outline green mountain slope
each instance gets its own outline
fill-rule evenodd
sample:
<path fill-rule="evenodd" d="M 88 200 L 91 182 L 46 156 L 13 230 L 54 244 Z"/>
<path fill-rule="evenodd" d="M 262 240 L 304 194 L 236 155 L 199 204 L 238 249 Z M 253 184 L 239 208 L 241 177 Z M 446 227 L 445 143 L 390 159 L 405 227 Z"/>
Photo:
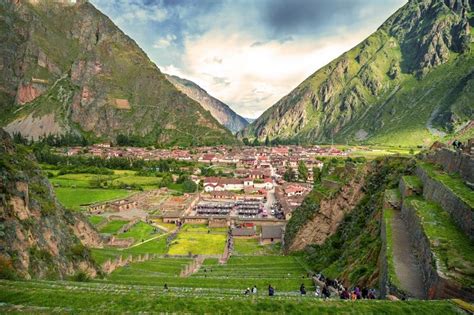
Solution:
<path fill-rule="evenodd" d="M 309 142 L 370 143 L 406 144 L 410 145 L 428 143 L 446 133 L 453 133 L 469 123 L 474 117 L 474 60 L 472 28 L 474 15 L 468 1 L 411 0 L 391 17 L 372 35 L 355 47 L 316 72 L 265 112 L 242 133 L 243 137 L 264 139 Z"/>
<path fill-rule="evenodd" d="M 248 124 L 247 120 L 236 113 L 226 104 L 210 95 L 203 89 L 195 83 L 191 81 L 172 75 L 166 75 L 166 78 L 179 90 L 184 93 L 189 97 L 199 103 L 202 107 L 210 112 L 214 118 L 233 133 L 235 133 L 245 128 Z"/>
<path fill-rule="evenodd" d="M 80 133 L 92 139 L 105 140 L 114 140 L 118 134 L 140 136 L 146 144 L 172 145 L 235 143 L 234 137 L 197 103 L 176 89 L 150 60 L 137 44 L 113 24 L 111 20 L 86 1 L 77 1 L 76 5 L 67 1 L 46 1 L 0 1 L 0 39 L 2 43 L 0 50 L 0 101 L 1 123 L 9 133 L 18 132 L 35 139 L 48 134 Z"/>

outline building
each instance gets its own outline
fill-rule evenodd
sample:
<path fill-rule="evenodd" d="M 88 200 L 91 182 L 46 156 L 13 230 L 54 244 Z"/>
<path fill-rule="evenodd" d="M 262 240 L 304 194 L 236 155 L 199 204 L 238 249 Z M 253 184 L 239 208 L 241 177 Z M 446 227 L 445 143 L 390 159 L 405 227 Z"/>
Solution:
<path fill-rule="evenodd" d="M 261 244 L 271 244 L 279 242 L 282 242 L 284 234 L 284 226 L 282 225 L 263 225 L 262 227 L 260 239 Z"/>

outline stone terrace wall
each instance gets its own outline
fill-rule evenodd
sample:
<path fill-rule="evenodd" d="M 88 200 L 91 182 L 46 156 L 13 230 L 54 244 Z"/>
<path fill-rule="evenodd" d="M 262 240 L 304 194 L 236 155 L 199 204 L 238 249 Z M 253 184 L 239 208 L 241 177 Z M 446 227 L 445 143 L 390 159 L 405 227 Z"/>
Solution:
<path fill-rule="evenodd" d="M 430 162 L 435 163 L 441 166 L 446 171 L 450 173 L 459 173 L 462 178 L 466 181 L 470 183 L 474 183 L 474 158 L 470 155 L 466 153 L 455 152 L 446 148 L 443 148 L 431 153 L 426 157 Z"/>
<path fill-rule="evenodd" d="M 436 262 L 432 254 L 429 240 L 424 232 L 423 228 L 414 208 L 405 201 L 402 206 L 402 216 L 406 224 L 411 237 L 411 241 L 416 258 L 419 263 L 423 278 L 423 283 L 429 299 L 458 298 L 470 301 L 474 300 L 474 292 L 471 290 L 463 288 L 456 283 L 445 278 L 437 272 Z"/>
<path fill-rule="evenodd" d="M 420 167 L 417 167 L 416 174 L 423 182 L 423 195 L 425 199 L 440 204 L 445 211 L 449 212 L 456 223 L 468 236 L 472 240 L 474 240 L 474 212 L 472 208 L 441 183 L 431 178 L 427 172 Z"/>

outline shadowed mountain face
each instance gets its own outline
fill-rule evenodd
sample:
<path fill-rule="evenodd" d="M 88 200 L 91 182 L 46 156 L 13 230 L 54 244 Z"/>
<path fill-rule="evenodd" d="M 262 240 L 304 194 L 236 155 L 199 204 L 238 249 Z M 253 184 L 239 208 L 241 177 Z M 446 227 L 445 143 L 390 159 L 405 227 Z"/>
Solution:
<path fill-rule="evenodd" d="M 9 133 L 19 132 L 32 139 L 51 134 L 77 133 L 96 140 L 115 140 L 118 134 L 141 137 L 145 143 L 171 145 L 235 143 L 234 137 L 197 103 L 176 89 L 150 60 L 137 44 L 113 24 L 111 20 L 86 1 L 79 1 L 75 4 L 57 1 L 1 1 L 0 6 L 0 100 L 1 123 Z"/>
<path fill-rule="evenodd" d="M 240 134 L 243 137 L 264 139 L 309 142 L 329 142 L 333 140 L 340 143 L 353 142 L 403 144 L 422 144 L 463 128 L 474 118 L 474 107 L 472 101 L 474 94 L 474 48 L 472 30 L 474 19 L 472 4 L 467 0 L 411 0 L 391 17 L 373 34 L 361 43 L 316 72 L 270 108 Z"/>
<path fill-rule="evenodd" d="M 229 106 L 210 95 L 202 88 L 193 82 L 176 76 L 166 75 L 166 77 L 176 88 L 201 105 L 204 109 L 209 111 L 215 119 L 233 133 L 235 133 L 243 129 L 248 125 L 247 121 L 232 110 Z"/>

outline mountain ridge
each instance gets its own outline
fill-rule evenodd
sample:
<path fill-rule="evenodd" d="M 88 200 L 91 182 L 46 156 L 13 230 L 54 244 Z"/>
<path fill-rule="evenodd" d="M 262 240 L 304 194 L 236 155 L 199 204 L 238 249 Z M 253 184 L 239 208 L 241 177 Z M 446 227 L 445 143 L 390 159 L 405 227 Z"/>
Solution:
<path fill-rule="evenodd" d="M 304 142 L 373 143 L 406 144 L 411 145 L 426 144 L 438 139 L 441 133 L 453 133 L 474 118 L 473 109 L 468 100 L 474 95 L 472 39 L 472 8 L 467 0 L 459 1 L 410 1 L 395 13 L 365 40 L 315 72 L 248 126 L 239 136 L 243 137 L 296 142 Z M 454 100 L 448 99 L 450 94 L 455 96 Z M 440 134 L 431 134 L 438 129 Z M 421 102 L 423 106 L 417 106 L 417 102 Z"/>
<path fill-rule="evenodd" d="M 21 132 L 26 137 L 37 139 L 50 134 L 76 133 L 95 141 L 113 141 L 119 134 L 143 138 L 143 145 L 186 145 L 229 144 L 237 143 L 234 137 L 197 103 L 176 89 L 166 78 L 135 41 L 126 35 L 108 18 L 87 1 L 79 1 L 75 4 L 67 2 L 43 1 L 21 2 L 13 1 L 0 4 L 1 25 L 0 37 L 5 43 L 0 50 L 0 55 L 4 56 L 0 69 L 0 94 L 2 118 L 1 123 L 9 133 Z"/>
<path fill-rule="evenodd" d="M 189 80 L 173 75 L 165 74 L 166 78 L 179 90 L 200 104 L 204 109 L 209 111 L 214 118 L 234 134 L 246 127 L 248 124 L 247 120 L 239 115 L 226 104 L 211 95 L 205 90 L 195 83 Z"/>

